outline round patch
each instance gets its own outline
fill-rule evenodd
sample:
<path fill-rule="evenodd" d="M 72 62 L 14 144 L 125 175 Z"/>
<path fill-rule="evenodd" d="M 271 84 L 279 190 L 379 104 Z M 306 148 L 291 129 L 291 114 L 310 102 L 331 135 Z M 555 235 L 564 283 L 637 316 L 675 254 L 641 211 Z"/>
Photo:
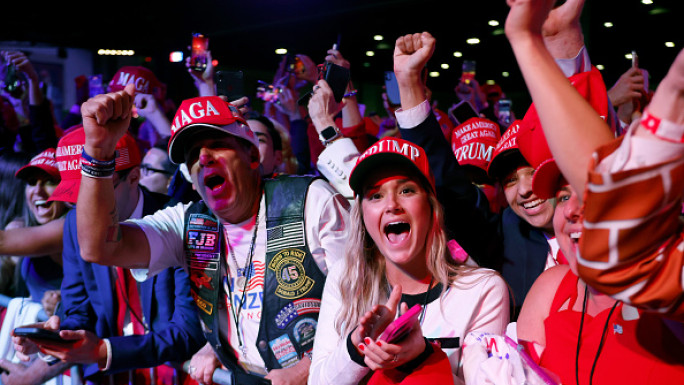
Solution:
<path fill-rule="evenodd" d="M 274 256 L 269 264 L 269 269 L 274 270 L 278 286 L 275 292 L 276 296 L 286 299 L 294 299 L 299 298 L 306 294 L 313 288 L 315 281 L 306 275 L 306 271 L 302 262 L 307 254 L 299 249 L 291 248 L 282 250 Z"/>

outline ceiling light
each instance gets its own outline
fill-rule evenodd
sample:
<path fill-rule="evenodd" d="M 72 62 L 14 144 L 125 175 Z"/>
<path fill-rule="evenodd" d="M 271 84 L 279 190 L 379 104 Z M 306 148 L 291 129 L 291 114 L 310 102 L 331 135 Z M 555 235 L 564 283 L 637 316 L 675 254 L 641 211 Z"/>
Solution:
<path fill-rule="evenodd" d="M 480 43 L 480 42 L 479 38 L 477 38 L 473 37 L 475 38 L 470 38 L 466 40 L 467 44 L 471 45 L 475 45 Z"/>
<path fill-rule="evenodd" d="M 509 72 L 505 71 L 503 73 L 502 71 L 502 76 L 506 78 L 510 76 Z"/>
<path fill-rule="evenodd" d="M 496 20 L 489 20 L 488 23 L 489 26 L 491 26 L 495 27 L 499 25 L 499 22 Z"/>
<path fill-rule="evenodd" d="M 441 66 L 441 68 L 447 70 L 445 69 L 449 69 L 449 64 L 445 63 L 442 63 Z"/>
<path fill-rule="evenodd" d="M 598 64 L 597 63 L 596 68 L 600 70 L 604 70 L 605 68 L 602 64 Z"/>
<path fill-rule="evenodd" d="M 440 75 L 441 74 L 437 71 L 431 71 L 429 74 L 429 76 L 435 78 L 435 77 L 439 77 Z"/>
<path fill-rule="evenodd" d="M 487 79 L 489 80 L 486 80 L 486 84 L 489 85 L 494 85 L 497 83 L 493 80 L 491 79 Z"/>
<path fill-rule="evenodd" d="M 288 53 L 287 49 L 283 48 L 279 48 L 275 50 L 275 53 L 278 55 L 283 55 Z"/>
<path fill-rule="evenodd" d="M 100 49 L 97 51 L 98 55 L 115 56 L 132 56 L 136 53 L 135 52 L 134 50 L 118 50 L 104 49 Z"/>
<path fill-rule="evenodd" d="M 453 54 L 454 57 L 462 57 L 463 54 L 461 53 L 463 52 L 457 51 L 456 50 Z"/>
<path fill-rule="evenodd" d="M 625 53 L 625 58 L 628 59 L 630 59 L 631 60 L 633 56 L 633 54 L 631 53 L 627 53 L 626 55 Z"/>
<path fill-rule="evenodd" d="M 372 38 L 376 41 L 381 41 L 385 38 L 381 35 L 376 35 Z"/>
<path fill-rule="evenodd" d="M 365 55 L 366 53 L 366 57 L 367 56 L 371 57 L 375 55 L 375 52 L 373 51 L 366 51 Z"/>
<path fill-rule="evenodd" d="M 614 26 L 612 22 L 605 22 L 604 25 L 605 26 L 603 27 L 610 28 Z"/>
<path fill-rule="evenodd" d="M 653 1 L 651 0 L 642 0 L 642 2 L 641 0 L 642 4 L 649 5 L 653 4 Z"/>
<path fill-rule="evenodd" d="M 675 43 L 673 42 L 665 42 L 665 46 L 669 48 L 671 48 L 675 47 Z"/>

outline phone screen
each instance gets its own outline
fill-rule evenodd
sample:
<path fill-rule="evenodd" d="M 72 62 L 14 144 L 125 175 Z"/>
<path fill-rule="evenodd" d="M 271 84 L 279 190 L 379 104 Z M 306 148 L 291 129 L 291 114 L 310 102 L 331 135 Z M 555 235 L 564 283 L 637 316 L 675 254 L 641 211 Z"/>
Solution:
<path fill-rule="evenodd" d="M 638 68 L 639 66 L 638 56 L 636 52 L 636 51 L 633 50 L 631 54 L 632 66 L 634 68 Z"/>
<path fill-rule="evenodd" d="M 393 105 L 399 105 L 401 104 L 399 91 L 395 73 L 392 71 L 385 71 L 385 85 L 386 91 L 388 98 L 389 103 Z"/>
<path fill-rule="evenodd" d="M 41 328 L 29 327 L 18 327 L 14 329 L 13 334 L 16 336 L 21 336 L 33 339 L 49 341 L 63 343 L 68 344 L 72 344 L 76 341 L 69 340 L 65 340 L 61 338 L 58 331 L 49 330 Z"/>
<path fill-rule="evenodd" d="M 342 101 L 348 85 L 350 77 L 350 73 L 348 69 L 333 63 L 326 63 L 326 68 L 325 79 L 328 84 L 333 92 L 335 100 L 339 103 Z"/>
<path fill-rule="evenodd" d="M 449 109 L 448 114 L 454 124 L 458 125 L 462 124 L 468 120 L 475 117 L 479 117 L 478 113 L 472 106 L 469 102 L 463 100 L 453 107 Z"/>
<path fill-rule="evenodd" d="M 462 66 L 462 72 L 461 81 L 467 84 L 468 84 L 473 80 L 475 79 L 476 71 L 476 61 L 472 60 L 464 60 Z"/>
<path fill-rule="evenodd" d="M 190 65 L 194 70 L 201 71 L 205 71 L 207 64 L 207 60 L 206 51 L 208 50 L 209 38 L 199 33 L 194 33 L 192 36 L 191 54 Z"/>
<path fill-rule="evenodd" d="M 512 122 L 512 118 L 511 109 L 512 103 L 510 99 L 503 99 L 503 98 L 498 101 L 498 116 L 499 122 L 504 123 L 508 125 Z"/>

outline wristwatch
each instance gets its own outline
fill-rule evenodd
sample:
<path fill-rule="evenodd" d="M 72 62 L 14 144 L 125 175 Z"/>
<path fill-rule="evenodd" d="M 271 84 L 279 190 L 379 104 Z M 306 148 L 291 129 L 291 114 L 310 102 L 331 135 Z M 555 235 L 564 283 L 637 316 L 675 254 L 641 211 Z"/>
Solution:
<path fill-rule="evenodd" d="M 342 135 L 338 128 L 334 126 L 329 126 L 323 130 L 319 133 L 319 138 L 321 142 L 324 146 L 328 146 L 331 142 L 338 138 L 342 136 Z"/>

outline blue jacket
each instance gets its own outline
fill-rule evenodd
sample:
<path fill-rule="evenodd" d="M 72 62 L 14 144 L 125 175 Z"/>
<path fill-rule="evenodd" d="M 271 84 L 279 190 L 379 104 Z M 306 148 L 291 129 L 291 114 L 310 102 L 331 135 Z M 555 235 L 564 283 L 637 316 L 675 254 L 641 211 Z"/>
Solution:
<path fill-rule="evenodd" d="M 73 330 L 85 329 L 91 331 L 101 338 L 108 338 L 112 348 L 112 360 L 110 369 L 106 374 L 132 369 L 158 366 L 168 361 L 182 362 L 188 359 L 206 343 L 200 325 L 194 302 L 191 297 L 188 275 L 180 268 L 170 268 L 138 285 L 145 322 L 150 330 L 148 334 L 122 337 L 118 336 L 117 317 L 118 307 L 111 267 L 85 262 L 80 256 L 80 250 L 77 239 L 76 210 L 72 210 L 67 215 L 64 230 L 63 266 L 64 274 L 61 291 L 62 298 L 61 309 L 61 328 Z M 150 193 L 144 190 L 144 214 L 150 214 L 161 208 L 168 197 Z M 100 371 L 95 363 L 84 368 L 84 378 L 96 374 Z"/>
<path fill-rule="evenodd" d="M 549 250 L 549 246 L 542 231 L 533 227 L 507 207 L 501 214 L 490 212 L 487 198 L 481 190 L 471 183 L 462 167 L 458 163 L 449 144 L 445 138 L 434 115 L 430 113 L 427 119 L 415 128 L 409 129 L 400 129 L 401 137 L 424 148 L 435 179 L 437 198 L 444 208 L 445 214 L 445 224 L 449 237 L 455 239 L 467 253 L 481 265 L 499 271 L 510 287 L 513 295 L 511 306 L 511 321 L 514 321 L 529 289 L 539 275 L 543 272 Z"/>

